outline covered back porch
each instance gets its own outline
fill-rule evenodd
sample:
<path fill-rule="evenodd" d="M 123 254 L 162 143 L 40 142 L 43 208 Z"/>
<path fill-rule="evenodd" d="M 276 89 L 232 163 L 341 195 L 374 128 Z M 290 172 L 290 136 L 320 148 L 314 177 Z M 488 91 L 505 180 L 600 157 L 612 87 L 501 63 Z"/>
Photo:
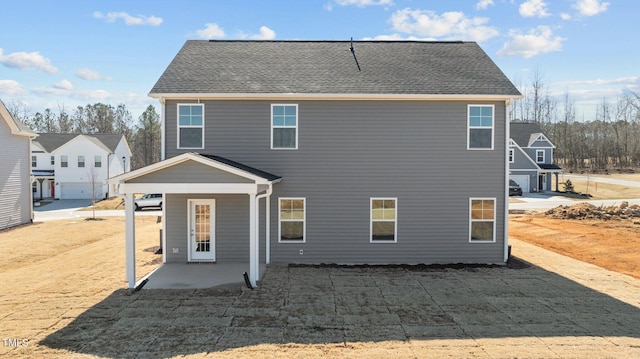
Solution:
<path fill-rule="evenodd" d="M 242 274 L 246 272 L 251 285 L 256 286 L 261 274 L 261 267 L 269 263 L 269 199 L 274 184 L 280 181 L 279 177 L 221 157 L 194 153 L 186 153 L 143 168 L 117 176 L 109 180 L 116 189 L 116 193 L 125 198 L 125 230 L 126 276 L 129 288 L 134 288 L 143 280 L 136 277 L 134 202 L 136 193 L 163 193 L 163 229 L 162 233 L 163 265 L 148 277 L 145 286 L 161 288 L 165 285 L 172 287 L 181 286 L 205 288 L 233 282 L 242 283 Z M 264 261 L 260 261 L 260 201 L 264 197 Z M 199 279 L 203 283 L 195 284 Z"/>

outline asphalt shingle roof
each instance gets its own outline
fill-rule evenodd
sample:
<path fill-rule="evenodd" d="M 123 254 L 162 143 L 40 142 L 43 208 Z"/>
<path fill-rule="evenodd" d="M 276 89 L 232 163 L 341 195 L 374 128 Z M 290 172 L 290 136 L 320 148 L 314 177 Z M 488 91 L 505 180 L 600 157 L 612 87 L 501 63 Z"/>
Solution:
<path fill-rule="evenodd" d="M 357 67 L 350 49 L 351 41 L 223 41 L 189 40 L 184 45 L 151 90 L 149 94 L 232 94 L 236 93 L 255 94 L 359 94 L 491 95 L 520 96 L 518 90 L 479 46 L 476 42 L 368 41 L 354 41 L 353 45 L 361 70 Z"/>
<path fill-rule="evenodd" d="M 33 141 L 40 144 L 46 151 L 50 153 L 80 135 L 81 134 L 51 133 L 42 133 Z M 84 135 L 100 142 L 112 152 L 114 152 L 123 136 L 120 134 L 84 134 Z"/>
<path fill-rule="evenodd" d="M 525 122 L 510 122 L 510 137 L 521 147 L 528 147 L 531 136 L 535 134 L 543 134 L 543 132 L 539 125 L 535 123 Z"/>
<path fill-rule="evenodd" d="M 274 181 L 282 178 L 281 177 L 255 168 L 250 166 L 248 166 L 238 162 L 230 160 L 226 158 L 214 155 L 204 154 L 199 154 L 199 155 L 221 163 L 234 167 L 241 170 L 252 174 L 265 179 L 269 181 Z"/>

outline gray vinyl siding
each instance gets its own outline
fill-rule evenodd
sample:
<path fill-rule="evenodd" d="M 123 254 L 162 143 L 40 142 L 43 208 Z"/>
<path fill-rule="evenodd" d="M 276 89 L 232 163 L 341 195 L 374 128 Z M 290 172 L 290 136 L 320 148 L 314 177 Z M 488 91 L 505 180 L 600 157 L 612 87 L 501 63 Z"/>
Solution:
<path fill-rule="evenodd" d="M 128 183 L 254 183 L 249 179 L 220 170 L 215 169 L 194 161 L 187 161 L 176 165 L 129 180 Z"/>
<path fill-rule="evenodd" d="M 30 177 L 30 163 L 29 138 L 11 134 L 11 130 L 6 126 L 6 122 L 0 118 L 0 230 L 10 227 L 30 222 L 31 218 L 31 203 L 32 199 Z"/>
<path fill-rule="evenodd" d="M 538 166 L 535 163 L 535 158 L 531 158 L 529 155 L 517 148 L 513 147 L 514 151 L 514 162 L 510 164 L 510 169 L 525 169 L 538 170 Z M 534 153 L 535 156 L 535 150 Z"/>
<path fill-rule="evenodd" d="M 187 239 L 188 227 L 188 199 L 215 199 L 215 217 L 216 229 L 215 233 L 216 261 L 221 263 L 226 262 L 249 262 L 249 195 L 177 194 L 167 194 L 165 198 L 166 206 L 166 214 L 167 262 L 187 262 L 188 256 L 188 243 Z M 261 257 L 264 261 L 264 234 L 262 234 Z M 173 248 L 178 248 L 178 253 L 173 253 Z"/>
<path fill-rule="evenodd" d="M 446 263 L 471 262 L 494 263 L 503 262 L 505 185 L 505 102 L 456 101 L 205 101 L 205 148 L 202 153 L 219 155 L 282 177 L 282 181 L 274 185 L 271 200 L 271 258 L 273 262 L 325 263 Z M 298 103 L 298 150 L 270 150 L 270 110 L 273 103 Z M 467 151 L 467 107 L 469 103 L 495 105 L 494 151 Z M 278 243 L 278 202 L 279 197 L 306 197 L 306 243 Z M 370 197 L 394 197 L 398 200 L 397 243 L 369 243 Z M 496 243 L 469 243 L 469 197 L 496 198 Z M 167 158 L 188 151 L 176 149 L 176 101 L 167 100 L 165 109 Z M 166 216 L 175 215 L 176 221 L 167 217 L 167 226 L 177 226 L 182 219 L 183 228 L 168 230 L 167 235 L 186 233 L 186 220 L 172 210 Z M 186 212 L 186 197 L 182 196 L 179 204 L 175 210 Z M 246 227 L 234 222 L 235 231 L 245 231 Z M 265 247 L 261 232 L 261 249 Z M 241 219 L 248 215 L 238 212 Z"/>
<path fill-rule="evenodd" d="M 531 157 L 533 161 L 537 163 L 536 158 L 536 151 L 539 150 L 543 150 L 545 153 L 545 157 L 544 162 L 541 162 L 547 164 L 551 163 L 551 155 L 552 149 L 548 148 L 534 148 L 531 147 L 527 148 L 522 149 Z"/>

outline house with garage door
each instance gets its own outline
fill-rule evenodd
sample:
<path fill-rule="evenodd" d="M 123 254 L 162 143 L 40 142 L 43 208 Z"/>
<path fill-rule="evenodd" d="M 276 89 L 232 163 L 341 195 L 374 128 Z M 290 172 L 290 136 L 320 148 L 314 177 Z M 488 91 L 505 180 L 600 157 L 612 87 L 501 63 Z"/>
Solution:
<path fill-rule="evenodd" d="M 522 189 L 524 193 L 558 190 L 559 175 L 563 171 L 558 165 L 554 164 L 553 150 L 555 149 L 555 145 L 547 138 L 538 124 L 529 122 L 512 122 L 510 125 L 511 138 L 509 142 L 509 167 L 510 171 L 509 178 L 515 181 Z M 555 187 L 552 186 L 555 181 Z"/>
<path fill-rule="evenodd" d="M 30 140 L 38 135 L 20 121 L 12 116 L 0 99 L 0 230 L 14 226 L 31 222 L 33 218 L 33 209 L 31 193 L 31 170 L 29 158 L 30 150 Z"/>
<path fill-rule="evenodd" d="M 151 90 L 150 96 L 159 100 L 162 111 L 162 161 L 110 179 L 126 202 L 126 249 L 128 286 L 135 286 L 135 248 L 134 193 L 147 192 L 163 193 L 163 259 L 164 263 L 217 263 L 200 269 L 214 275 L 217 267 L 229 263 L 245 263 L 250 282 L 255 286 L 262 267 L 269 263 L 399 264 L 438 263 L 505 263 L 508 255 L 507 233 L 509 105 L 522 95 L 476 42 L 370 41 L 187 41 Z"/>
<path fill-rule="evenodd" d="M 64 199 L 102 199 L 114 194 L 108 187 L 107 178 L 130 171 L 131 151 L 125 137 L 119 134 L 78 134 L 42 133 L 32 142 L 31 153 L 31 162 L 34 178 L 33 185 L 33 195 L 36 200 L 47 198 Z"/>

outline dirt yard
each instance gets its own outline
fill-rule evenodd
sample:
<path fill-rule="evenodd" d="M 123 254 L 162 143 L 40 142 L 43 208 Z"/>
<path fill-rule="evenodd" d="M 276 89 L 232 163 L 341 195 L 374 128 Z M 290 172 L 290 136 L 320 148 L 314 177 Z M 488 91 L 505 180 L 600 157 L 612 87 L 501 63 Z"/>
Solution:
<path fill-rule="evenodd" d="M 510 238 L 514 238 L 543 247 L 561 254 L 617 272 L 640 278 L 640 219 L 611 220 L 577 219 L 556 219 L 542 213 L 530 215 L 509 215 L 509 228 Z"/>
<path fill-rule="evenodd" d="M 115 291 L 126 287 L 124 268 L 125 253 L 123 236 L 124 230 L 124 217 L 110 217 L 96 220 L 77 219 L 42 222 L 0 231 L 0 243 L 4 251 L 0 258 L 0 282 L 2 286 L 0 301 L 0 336 L 4 339 L 27 339 L 31 349 L 37 349 L 37 342 L 52 332 L 65 326 L 87 309 L 102 301 Z M 161 226 L 156 217 L 138 216 L 136 222 L 138 275 L 142 276 L 158 266 L 162 256 L 153 254 L 159 244 L 159 230 Z M 7 349 L 3 341 L 0 345 L 0 358 Z M 65 353 L 47 353 L 54 357 L 62 357 Z M 28 356 L 41 358 L 42 354 Z"/>

